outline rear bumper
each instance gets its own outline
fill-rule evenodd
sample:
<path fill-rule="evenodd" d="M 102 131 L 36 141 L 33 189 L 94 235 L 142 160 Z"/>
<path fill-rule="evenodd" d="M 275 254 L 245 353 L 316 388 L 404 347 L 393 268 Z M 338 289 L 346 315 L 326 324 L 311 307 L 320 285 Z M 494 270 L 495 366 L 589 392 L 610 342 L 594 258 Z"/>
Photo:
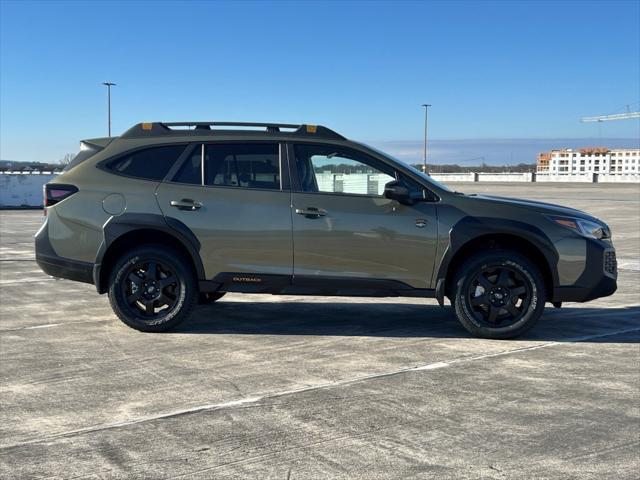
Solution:
<path fill-rule="evenodd" d="M 69 259 L 57 255 L 53 249 L 49 240 L 48 229 L 48 219 L 36 234 L 35 239 L 35 245 L 36 261 L 39 267 L 47 274 L 56 277 L 92 284 L 94 284 L 93 275 L 93 264 Z"/>
<path fill-rule="evenodd" d="M 611 246 L 602 242 L 593 240 L 589 240 L 587 244 L 586 267 L 584 271 L 574 285 L 568 286 L 563 286 L 554 288 L 552 302 L 585 302 L 599 298 L 612 295 L 617 289 L 617 266 L 615 256 L 615 249 Z"/>

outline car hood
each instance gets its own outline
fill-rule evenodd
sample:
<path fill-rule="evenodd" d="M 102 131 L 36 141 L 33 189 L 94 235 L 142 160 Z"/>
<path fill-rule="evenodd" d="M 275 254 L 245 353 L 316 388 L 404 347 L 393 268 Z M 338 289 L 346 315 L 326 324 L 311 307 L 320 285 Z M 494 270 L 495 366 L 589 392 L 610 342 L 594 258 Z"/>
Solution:
<path fill-rule="evenodd" d="M 529 209 L 545 214 L 581 218 L 602 223 L 602 221 L 582 211 L 568 207 L 549 203 L 515 198 L 494 196 L 488 195 L 472 194 L 467 197 L 481 201 L 486 201 L 499 204 Z"/>

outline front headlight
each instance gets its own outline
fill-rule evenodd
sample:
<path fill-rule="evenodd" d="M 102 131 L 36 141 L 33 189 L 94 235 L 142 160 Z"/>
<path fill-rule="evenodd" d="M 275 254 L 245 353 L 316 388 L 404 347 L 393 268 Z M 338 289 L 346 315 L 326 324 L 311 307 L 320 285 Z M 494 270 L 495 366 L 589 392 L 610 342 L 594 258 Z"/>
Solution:
<path fill-rule="evenodd" d="M 560 217 L 550 216 L 549 218 L 555 223 L 578 232 L 586 237 L 597 239 L 607 239 L 611 236 L 609 228 L 605 225 L 591 221 L 579 218 L 567 217 Z"/>

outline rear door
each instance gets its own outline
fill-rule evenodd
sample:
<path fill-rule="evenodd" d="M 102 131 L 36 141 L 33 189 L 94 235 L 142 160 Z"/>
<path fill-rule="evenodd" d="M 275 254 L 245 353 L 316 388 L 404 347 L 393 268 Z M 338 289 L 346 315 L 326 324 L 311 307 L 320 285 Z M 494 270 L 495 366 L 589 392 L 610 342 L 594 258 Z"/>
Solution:
<path fill-rule="evenodd" d="M 294 285 L 333 279 L 340 281 L 357 279 L 398 281 L 415 288 L 430 289 L 436 249 L 437 227 L 435 202 L 418 201 L 413 205 L 407 206 L 383 196 L 385 183 L 400 179 L 413 189 L 413 195 L 424 200 L 424 188 L 389 164 L 358 150 L 334 145 L 301 143 L 288 146 L 296 181 L 292 195 L 294 251 Z"/>
<path fill-rule="evenodd" d="M 290 191 L 287 177 L 282 175 L 282 145 L 276 142 L 218 142 L 191 145 L 183 161 L 157 189 L 157 199 L 164 215 L 181 221 L 193 232 L 201 244 L 200 253 L 208 280 L 226 273 L 246 273 L 267 274 L 290 277 L 293 269 L 290 202 Z M 241 277 L 253 281 L 258 281 L 249 277 Z"/>

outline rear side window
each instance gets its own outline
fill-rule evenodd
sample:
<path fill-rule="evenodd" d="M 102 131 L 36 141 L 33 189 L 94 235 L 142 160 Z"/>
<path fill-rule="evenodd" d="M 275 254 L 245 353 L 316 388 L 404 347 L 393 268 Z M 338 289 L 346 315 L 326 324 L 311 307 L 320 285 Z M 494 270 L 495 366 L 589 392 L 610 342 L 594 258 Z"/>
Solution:
<path fill-rule="evenodd" d="M 195 146 L 191 153 L 181 166 L 176 174 L 173 178 L 174 182 L 198 185 L 202 185 L 202 168 L 201 161 L 202 145 L 200 144 Z"/>
<path fill-rule="evenodd" d="M 280 190 L 280 157 L 278 144 L 259 143 L 239 144 L 221 143 L 204 145 L 204 170 L 202 166 L 202 151 L 203 145 L 197 145 L 178 171 L 173 181 L 182 183 L 202 185 Z"/>
<path fill-rule="evenodd" d="M 162 180 L 167 174 L 172 166 L 184 151 L 186 147 L 185 145 L 172 145 L 170 146 L 153 147 L 135 151 L 115 159 L 106 164 L 106 168 L 111 171 L 118 174 L 152 180 Z"/>
<path fill-rule="evenodd" d="M 205 146 L 205 185 L 268 189 L 280 190 L 279 144 L 216 144 Z"/>

